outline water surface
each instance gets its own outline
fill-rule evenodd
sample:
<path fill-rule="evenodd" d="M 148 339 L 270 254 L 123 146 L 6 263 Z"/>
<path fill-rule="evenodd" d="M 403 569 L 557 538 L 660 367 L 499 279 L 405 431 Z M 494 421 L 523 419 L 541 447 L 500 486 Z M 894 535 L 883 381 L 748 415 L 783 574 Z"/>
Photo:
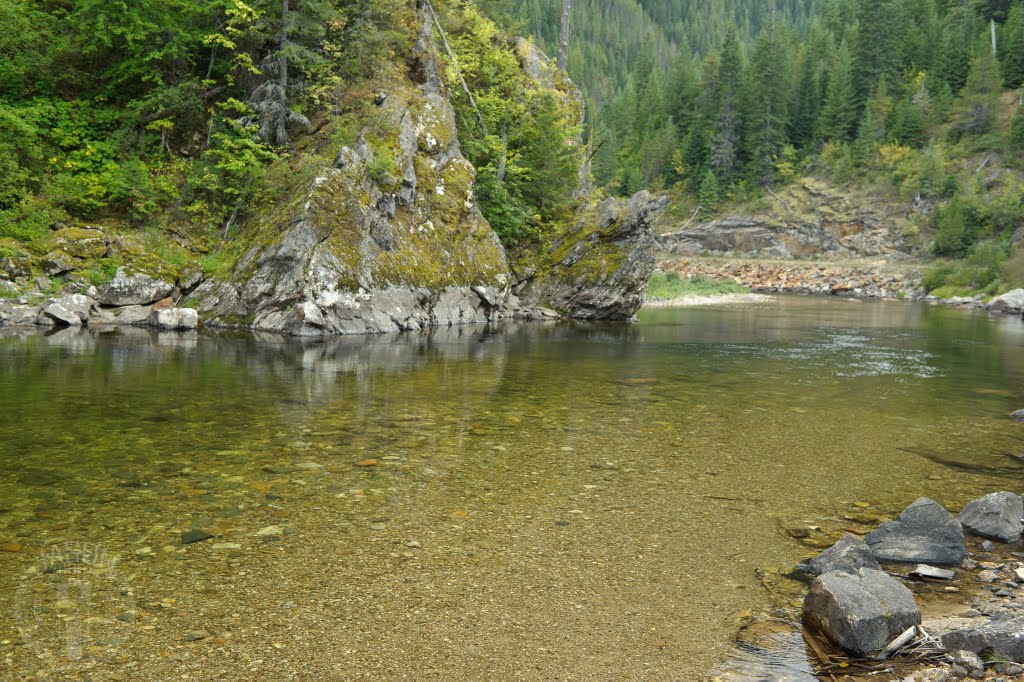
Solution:
<path fill-rule="evenodd" d="M 1024 405 L 1024 327 L 1018 319 L 912 304 L 793 297 L 768 305 L 647 311 L 636 325 L 539 324 L 445 330 L 427 334 L 301 341 L 249 334 L 63 331 L 47 336 L 8 331 L 0 340 L 0 657 L 9 672 L 69 676 L 159 678 L 178 676 L 485 678 L 701 678 L 732 648 L 738 625 L 793 598 L 780 574 L 846 529 L 863 532 L 925 494 L 956 510 L 977 494 L 1019 485 L 1022 429 L 1005 415 Z M 182 534 L 198 528 L 215 537 L 183 546 Z"/>

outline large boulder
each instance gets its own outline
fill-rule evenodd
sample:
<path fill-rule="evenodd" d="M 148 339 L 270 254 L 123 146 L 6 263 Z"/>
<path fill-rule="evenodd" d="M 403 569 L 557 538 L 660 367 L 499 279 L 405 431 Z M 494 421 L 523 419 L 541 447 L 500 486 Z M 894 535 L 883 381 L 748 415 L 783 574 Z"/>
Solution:
<path fill-rule="evenodd" d="M 149 324 L 152 326 L 162 330 L 193 330 L 198 328 L 199 318 L 197 311 L 189 308 L 163 308 L 165 309 L 153 310 L 149 318 Z"/>
<path fill-rule="evenodd" d="M 1024 530 L 1024 503 L 1019 495 L 1005 491 L 990 494 L 969 503 L 958 517 L 963 528 L 976 535 L 1006 542 L 1016 542 L 1020 539 Z"/>
<path fill-rule="evenodd" d="M 143 273 L 129 273 L 123 266 L 117 269 L 114 278 L 100 295 L 99 304 L 111 306 L 147 305 L 160 300 L 170 295 L 174 291 L 175 285 Z"/>
<path fill-rule="evenodd" d="M 995 298 L 988 305 L 988 309 L 993 312 L 1012 313 L 1020 313 L 1024 308 L 1024 289 L 1014 289 Z"/>
<path fill-rule="evenodd" d="M 921 497 L 914 502 L 895 520 L 884 523 L 874 532 L 867 535 L 865 540 L 877 560 L 884 562 L 919 563 L 946 565 L 957 565 L 967 556 L 961 523 L 939 504 L 929 498 Z"/>
<path fill-rule="evenodd" d="M 806 622 L 819 630 L 838 646 L 855 656 L 869 656 L 879 651 L 908 628 L 921 623 L 921 611 L 909 589 L 891 576 L 879 570 L 863 568 L 854 572 L 832 571 L 816 578 L 803 604 L 803 617 Z"/>
<path fill-rule="evenodd" d="M 941 636 L 942 645 L 950 651 L 965 650 L 977 653 L 986 651 L 996 656 L 1018 662 L 1024 662 L 1024 617 L 1006 620 L 995 620 L 951 631 Z"/>
<path fill-rule="evenodd" d="M 92 300 L 83 294 L 69 294 L 54 299 L 42 308 L 42 314 L 62 325 L 77 327 L 89 322 L 92 305 Z"/>
<path fill-rule="evenodd" d="M 528 305 L 554 309 L 564 315 L 580 319 L 629 320 L 644 303 L 647 284 L 656 264 L 654 255 L 655 243 L 652 233 L 652 223 L 667 204 L 667 198 L 653 196 L 644 190 L 627 200 L 609 199 L 583 213 L 575 228 L 555 244 L 548 255 L 531 257 L 531 267 L 522 273 L 516 291 Z"/>
<path fill-rule="evenodd" d="M 798 564 L 797 569 L 806 575 L 814 577 L 835 571 L 854 573 L 861 568 L 881 569 L 872 552 L 864 540 L 852 534 L 847 533 L 831 547 L 809 561 Z"/>

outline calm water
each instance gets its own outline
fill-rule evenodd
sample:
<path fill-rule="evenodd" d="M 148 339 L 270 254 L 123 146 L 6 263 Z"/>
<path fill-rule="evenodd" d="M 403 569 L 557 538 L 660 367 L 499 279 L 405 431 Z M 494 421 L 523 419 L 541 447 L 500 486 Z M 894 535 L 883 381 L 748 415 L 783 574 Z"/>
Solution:
<path fill-rule="evenodd" d="M 1005 415 L 1024 405 L 1024 326 L 1019 319 L 910 304 L 782 297 L 773 305 L 645 311 L 634 326 L 556 324 L 449 330 L 432 334 L 306 341 L 234 334 L 166 335 L 135 331 L 0 335 L 0 659 L 8 675 L 38 671 L 58 676 L 158 678 L 174 676 L 523 678 L 652 676 L 697 679 L 716 667 L 732 646 L 738 625 L 796 596 L 780 573 L 846 528 L 862 531 L 926 494 L 955 509 L 979 493 L 1019 486 L 1024 430 Z M 214 538 L 182 546 L 182 532 L 203 529 Z"/>

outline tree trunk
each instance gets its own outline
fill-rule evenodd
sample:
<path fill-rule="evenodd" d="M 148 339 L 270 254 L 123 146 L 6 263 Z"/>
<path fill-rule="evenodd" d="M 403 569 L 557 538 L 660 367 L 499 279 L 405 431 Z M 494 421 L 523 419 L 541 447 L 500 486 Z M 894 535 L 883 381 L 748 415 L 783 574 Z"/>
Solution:
<path fill-rule="evenodd" d="M 995 19 L 991 17 L 990 21 L 991 37 L 993 53 L 998 58 L 997 45 L 997 36 Z"/>
<path fill-rule="evenodd" d="M 287 19 L 289 8 L 289 0 L 282 0 L 282 21 L 280 43 L 280 54 L 279 58 L 280 70 L 280 85 L 283 93 L 286 93 L 288 77 L 288 67 L 287 58 L 285 52 L 287 41 Z"/>
<path fill-rule="evenodd" d="M 557 61 L 557 67 L 563 71 L 567 71 L 568 56 L 570 33 L 570 13 L 572 4 L 572 0 L 561 0 L 561 15 L 559 39 L 559 49 Z"/>

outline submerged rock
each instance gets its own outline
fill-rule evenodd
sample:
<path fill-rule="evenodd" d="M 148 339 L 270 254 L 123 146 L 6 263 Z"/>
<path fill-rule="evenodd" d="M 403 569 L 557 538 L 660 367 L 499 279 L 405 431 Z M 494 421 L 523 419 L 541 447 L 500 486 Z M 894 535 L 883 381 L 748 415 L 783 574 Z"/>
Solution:
<path fill-rule="evenodd" d="M 803 619 L 819 630 L 838 646 L 853 655 L 868 656 L 876 653 L 908 628 L 921 622 L 921 611 L 909 589 L 897 580 L 879 570 L 863 568 L 851 573 L 835 571 L 824 574 L 815 579 L 803 605 Z"/>
<path fill-rule="evenodd" d="M 867 544 L 860 538 L 848 532 L 831 547 L 809 561 L 798 564 L 797 570 L 809 576 L 815 577 L 829 572 L 836 571 L 853 573 L 862 568 L 880 569 L 879 565 Z"/>
<path fill-rule="evenodd" d="M 1020 540 L 1024 526 L 1024 503 L 1019 495 L 1005 491 L 990 494 L 969 503 L 959 515 L 959 520 L 963 528 L 976 535 L 1006 542 L 1015 542 Z"/>
<path fill-rule="evenodd" d="M 946 565 L 959 564 L 966 555 L 963 532 L 960 522 L 940 505 L 929 498 L 921 497 L 914 502 L 895 520 L 883 523 L 878 530 L 867 535 L 865 539 L 876 559 L 882 562 L 920 563 Z"/>
<path fill-rule="evenodd" d="M 987 651 L 1001 658 L 1017 662 L 1024 662 L 1024 617 L 1015 619 L 992 621 L 955 630 L 941 636 L 942 645 L 950 651 L 964 650 L 976 653 Z"/>

